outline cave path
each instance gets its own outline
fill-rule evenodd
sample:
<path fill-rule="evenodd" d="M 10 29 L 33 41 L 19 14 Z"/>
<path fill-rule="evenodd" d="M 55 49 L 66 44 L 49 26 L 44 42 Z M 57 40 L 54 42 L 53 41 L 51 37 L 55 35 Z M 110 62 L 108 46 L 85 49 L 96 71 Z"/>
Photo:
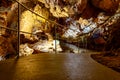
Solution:
<path fill-rule="evenodd" d="M 100 64 L 93 60 L 90 56 L 91 54 L 98 53 L 96 52 L 90 51 L 86 51 L 79 54 L 75 54 L 71 53 L 67 54 L 68 53 L 58 54 L 50 54 L 46 53 L 36 54 L 25 57 L 21 57 L 18 59 L 10 59 L 3 61 L 0 62 L 0 80 L 120 80 L 120 73 L 117 72 Z"/>

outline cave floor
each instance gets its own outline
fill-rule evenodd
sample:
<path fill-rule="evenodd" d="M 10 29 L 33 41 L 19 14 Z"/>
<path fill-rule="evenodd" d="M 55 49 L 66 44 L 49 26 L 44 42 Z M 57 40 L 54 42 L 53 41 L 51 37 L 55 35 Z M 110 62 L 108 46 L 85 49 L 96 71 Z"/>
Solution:
<path fill-rule="evenodd" d="M 106 67 L 106 66 L 100 64 L 93 60 L 90 56 L 91 54 L 95 54 L 97 52 L 87 51 L 79 54 L 72 54 L 74 53 L 66 54 L 67 53 L 59 54 L 50 54 L 46 53 L 36 54 L 25 57 L 21 57 L 17 59 L 10 59 L 3 61 L 0 62 L 0 80 L 120 80 L 120 73 L 117 72 L 111 69 Z"/>

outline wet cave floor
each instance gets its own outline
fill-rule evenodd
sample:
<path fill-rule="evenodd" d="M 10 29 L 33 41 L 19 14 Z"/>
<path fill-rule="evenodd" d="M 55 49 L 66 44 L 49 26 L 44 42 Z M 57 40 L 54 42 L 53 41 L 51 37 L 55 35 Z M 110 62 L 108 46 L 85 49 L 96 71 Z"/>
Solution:
<path fill-rule="evenodd" d="M 120 74 L 117 72 L 98 63 L 89 56 L 92 54 L 94 54 L 98 52 L 87 51 L 85 52 L 80 53 L 82 54 L 75 54 L 71 53 L 67 54 L 64 53 L 60 54 L 50 54 L 46 53 L 42 54 L 36 54 L 25 57 L 21 57 L 17 59 L 10 59 L 2 61 L 0 61 L 0 79 L 3 80 L 120 80 Z"/>

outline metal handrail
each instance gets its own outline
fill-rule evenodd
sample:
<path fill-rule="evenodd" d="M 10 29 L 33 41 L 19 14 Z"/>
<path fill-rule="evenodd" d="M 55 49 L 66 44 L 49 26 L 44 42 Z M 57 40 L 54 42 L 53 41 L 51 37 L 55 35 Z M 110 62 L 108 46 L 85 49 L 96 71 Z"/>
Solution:
<path fill-rule="evenodd" d="M 55 21 L 50 20 L 40 15 L 28 8 L 18 1 L 17 0 L 13 0 L 15 1 L 23 7 L 36 15 L 44 19 L 49 22 L 59 25 L 59 26 L 64 27 L 64 26 L 60 24 L 55 22 Z"/>
<path fill-rule="evenodd" d="M 18 31 L 19 30 L 10 28 L 7 27 L 4 27 L 0 26 L 0 28 L 1 28 L 13 31 L 18 32 Z M 20 30 L 19 32 L 23 33 L 35 35 L 35 34 L 27 32 L 21 31 Z"/>
<path fill-rule="evenodd" d="M 58 23 L 54 21 L 48 19 L 38 14 L 32 10 L 28 8 L 18 1 L 17 0 L 13 0 L 15 1 L 23 7 L 36 15 L 42 18 L 51 23 L 53 23 L 59 26 L 64 27 L 65 27 L 65 26 Z M 70 28 L 70 30 L 76 31 L 75 30 Z M 79 32 L 78 30 L 77 32 Z"/>

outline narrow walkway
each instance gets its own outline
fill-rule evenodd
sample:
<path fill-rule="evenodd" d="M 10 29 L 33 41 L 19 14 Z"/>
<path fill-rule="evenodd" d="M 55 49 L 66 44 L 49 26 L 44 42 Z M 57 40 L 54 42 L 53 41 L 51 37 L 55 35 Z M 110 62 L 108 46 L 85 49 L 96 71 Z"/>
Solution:
<path fill-rule="evenodd" d="M 120 80 L 120 73 L 116 72 L 115 71 L 100 64 L 93 60 L 90 56 L 91 53 L 94 53 L 89 51 L 89 52 L 78 54 L 71 54 L 73 53 L 67 54 L 37 54 L 26 57 L 22 57 L 17 60 L 11 59 L 5 61 L 1 61 L 0 64 L 0 80 Z"/>

